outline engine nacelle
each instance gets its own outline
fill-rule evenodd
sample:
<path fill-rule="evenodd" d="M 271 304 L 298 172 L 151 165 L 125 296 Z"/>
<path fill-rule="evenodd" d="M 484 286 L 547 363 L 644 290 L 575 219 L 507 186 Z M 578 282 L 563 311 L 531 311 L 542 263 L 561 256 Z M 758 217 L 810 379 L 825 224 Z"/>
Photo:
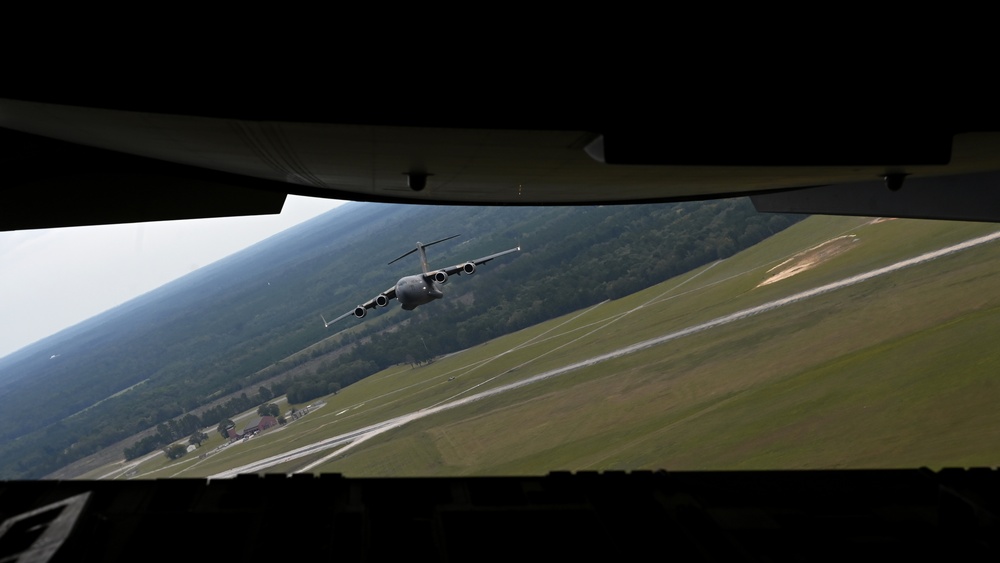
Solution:
<path fill-rule="evenodd" d="M 367 309 L 363 306 L 359 306 L 355 308 L 354 312 L 353 312 L 356 317 L 360 319 L 365 317 L 367 313 Z"/>
<path fill-rule="evenodd" d="M 383 294 L 379 294 L 375 299 L 375 304 L 380 307 L 385 307 L 389 304 L 389 299 Z"/>
<path fill-rule="evenodd" d="M 448 274 L 442 271 L 437 271 L 432 274 L 432 278 L 436 283 L 443 284 L 447 282 L 448 278 Z"/>
<path fill-rule="evenodd" d="M 467 275 L 471 275 L 475 273 L 476 269 L 476 265 L 472 262 L 468 262 L 462 266 L 462 272 Z"/>

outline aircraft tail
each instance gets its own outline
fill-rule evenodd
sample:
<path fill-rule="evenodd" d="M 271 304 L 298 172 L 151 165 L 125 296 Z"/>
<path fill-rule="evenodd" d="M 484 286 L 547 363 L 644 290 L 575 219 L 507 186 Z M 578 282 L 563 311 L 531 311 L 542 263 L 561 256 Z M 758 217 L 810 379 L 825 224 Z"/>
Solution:
<path fill-rule="evenodd" d="M 461 234 L 457 234 L 425 244 L 417 242 L 415 248 L 387 263 L 391 264 L 415 252 L 419 252 L 422 269 L 423 273 L 428 273 L 429 269 L 424 248 L 459 236 Z"/>

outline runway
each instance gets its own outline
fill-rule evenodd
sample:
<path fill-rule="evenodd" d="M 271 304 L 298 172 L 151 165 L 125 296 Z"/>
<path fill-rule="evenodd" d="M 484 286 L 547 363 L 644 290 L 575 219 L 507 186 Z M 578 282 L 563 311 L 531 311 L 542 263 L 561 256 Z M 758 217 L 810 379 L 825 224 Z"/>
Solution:
<path fill-rule="evenodd" d="M 450 400 L 360 429 L 320 441 L 307 446 L 213 475 L 210 479 L 230 478 L 242 473 L 266 472 L 269 468 L 310 455 L 333 449 L 334 451 L 302 468 L 298 472 L 307 473 L 336 457 L 343 455 L 352 448 L 375 436 L 413 421 L 531 384 L 615 359 L 707 330 L 739 321 L 814 297 L 864 282 L 894 272 L 1000 239 L 1000 232 L 996 232 L 891 264 L 873 270 L 726 315 L 654 338 L 646 340 L 600 355 L 474 394 Z M 643 305 L 612 318 L 604 326 L 647 306 Z"/>

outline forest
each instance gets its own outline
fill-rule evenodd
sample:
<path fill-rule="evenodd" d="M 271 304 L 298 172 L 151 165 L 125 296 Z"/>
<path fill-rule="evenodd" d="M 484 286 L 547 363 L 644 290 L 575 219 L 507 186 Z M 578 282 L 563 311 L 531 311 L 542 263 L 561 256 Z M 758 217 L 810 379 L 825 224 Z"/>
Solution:
<path fill-rule="evenodd" d="M 294 406 L 330 393 L 391 365 L 422 362 L 608 299 L 616 299 L 746 248 L 796 223 L 802 216 L 757 213 L 747 198 L 698 202 L 586 207 L 502 207 L 412 206 L 352 202 L 195 272 L 160 289 L 0 360 L 0 477 L 7 479 L 41 478 L 64 465 L 140 434 L 123 448 L 124 457 L 140 456 L 209 426 L 284 393 Z M 394 304 L 361 320 L 350 317 L 325 330 L 319 315 L 341 315 L 421 267 L 415 258 L 386 265 L 420 240 L 429 241 L 454 234 L 462 236 L 427 250 L 431 267 L 442 267 L 520 245 L 523 250 L 481 266 L 474 276 L 455 276 L 444 286 L 444 298 L 407 313 Z M 39 361 L 57 347 L 63 362 Z"/>

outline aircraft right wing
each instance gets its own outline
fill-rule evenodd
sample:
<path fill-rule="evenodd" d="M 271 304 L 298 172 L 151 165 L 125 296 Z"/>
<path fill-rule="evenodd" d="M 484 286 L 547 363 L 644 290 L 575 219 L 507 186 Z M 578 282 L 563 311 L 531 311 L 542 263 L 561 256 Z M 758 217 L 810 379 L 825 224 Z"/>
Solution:
<path fill-rule="evenodd" d="M 387 306 L 389 301 L 396 298 L 395 286 L 393 286 L 365 303 L 359 305 L 352 310 L 339 316 L 333 320 L 327 321 L 323 315 L 321 315 L 325 328 L 347 317 L 352 315 L 358 318 L 363 318 L 369 309 Z"/>
<path fill-rule="evenodd" d="M 216 94 L 177 101 L 176 97 L 134 93 L 122 99 L 117 93 L 61 88 L 39 93 L 11 91 L 9 78 L 0 87 L 0 153 L 5 155 L 0 194 L 0 231 L 192 218 L 280 213 L 286 194 L 385 203 L 480 205 L 591 205 L 685 201 L 776 194 L 754 202 L 773 211 L 1000 220 L 996 196 L 983 203 L 983 193 L 994 194 L 1000 169 L 1000 137 L 991 106 L 971 121 L 895 112 L 894 106 L 858 108 L 832 119 L 825 103 L 808 103 L 816 112 L 778 104 L 764 111 L 766 97 L 724 111 L 709 101 L 689 120 L 632 98 L 601 97 L 603 108 L 549 108 L 536 113 L 502 103 L 482 103 L 472 112 L 432 96 L 389 115 L 371 96 L 359 96 L 358 103 L 330 104 L 326 97 L 282 99 L 280 93 L 241 107 L 236 97 Z M 975 182 L 960 198 L 953 197 L 955 179 Z"/>
<path fill-rule="evenodd" d="M 520 251 L 520 246 L 484 257 L 465 262 L 442 269 L 449 276 L 456 274 L 471 274 L 475 272 L 475 267 L 507 254 Z"/>

